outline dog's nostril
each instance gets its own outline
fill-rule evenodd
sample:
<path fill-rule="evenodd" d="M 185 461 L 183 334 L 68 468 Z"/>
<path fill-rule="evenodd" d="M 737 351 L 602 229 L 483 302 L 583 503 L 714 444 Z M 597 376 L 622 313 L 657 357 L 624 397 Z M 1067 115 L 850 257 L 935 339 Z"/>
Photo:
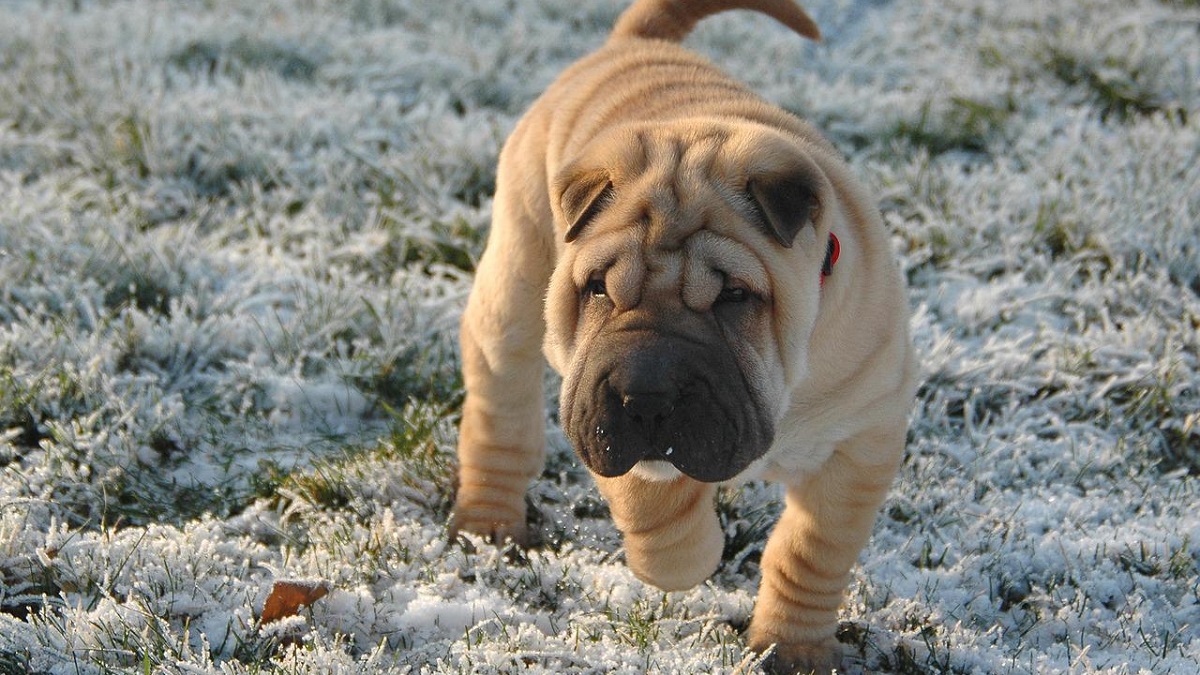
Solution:
<path fill-rule="evenodd" d="M 627 394 L 622 397 L 622 406 L 628 416 L 640 424 L 654 428 L 662 424 L 665 419 L 670 416 L 674 409 L 674 399 L 664 393 L 641 393 L 639 394 Z"/>

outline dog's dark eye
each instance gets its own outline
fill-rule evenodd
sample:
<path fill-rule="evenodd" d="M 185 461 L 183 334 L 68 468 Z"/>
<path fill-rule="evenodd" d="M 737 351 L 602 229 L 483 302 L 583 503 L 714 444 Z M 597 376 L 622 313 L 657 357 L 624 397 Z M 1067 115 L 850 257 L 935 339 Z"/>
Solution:
<path fill-rule="evenodd" d="M 605 297 L 607 293 L 605 282 L 602 278 L 591 278 L 585 285 L 582 290 L 583 295 L 587 298 L 600 297 Z"/>
<path fill-rule="evenodd" d="M 746 288 L 736 279 L 731 279 L 727 273 L 716 269 L 715 272 L 720 279 L 722 288 L 714 303 L 717 304 L 739 304 L 751 299 L 753 296 L 752 292 Z"/>
<path fill-rule="evenodd" d="M 750 293 L 746 289 L 738 287 L 727 287 L 722 289 L 717 299 L 718 302 L 725 303 L 740 303 L 750 299 Z"/>

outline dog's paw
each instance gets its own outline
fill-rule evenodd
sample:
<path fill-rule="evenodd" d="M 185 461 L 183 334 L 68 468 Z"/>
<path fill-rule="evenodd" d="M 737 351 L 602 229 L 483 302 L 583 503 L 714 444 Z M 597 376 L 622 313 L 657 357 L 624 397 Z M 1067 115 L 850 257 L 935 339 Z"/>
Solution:
<path fill-rule="evenodd" d="M 519 519 L 501 519 L 490 513 L 480 513 L 467 510 L 455 512 L 452 516 L 448 528 L 450 541 L 460 540 L 463 533 L 475 534 L 494 544 L 503 544 L 510 542 L 522 548 L 528 547 L 530 540 L 528 528 L 523 517 Z"/>
<path fill-rule="evenodd" d="M 763 637 L 757 638 L 751 637 L 749 646 L 752 650 L 762 653 L 770 652 L 762 664 L 763 670 L 774 675 L 829 675 L 842 664 L 842 646 L 834 637 L 815 644 L 780 644 Z"/>

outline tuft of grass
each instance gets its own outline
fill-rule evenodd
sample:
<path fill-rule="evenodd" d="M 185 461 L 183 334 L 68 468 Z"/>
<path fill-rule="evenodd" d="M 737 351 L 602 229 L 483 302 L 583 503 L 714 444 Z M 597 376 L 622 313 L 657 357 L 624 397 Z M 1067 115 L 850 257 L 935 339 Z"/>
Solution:
<path fill-rule="evenodd" d="M 414 8 L 405 0 L 351 0 L 347 5 L 347 13 L 354 21 L 373 28 L 388 27 L 408 22 L 413 20 Z"/>
<path fill-rule="evenodd" d="M 965 245 L 964 239 L 969 235 L 958 223 L 961 207 L 955 203 L 953 186 L 945 171 L 927 149 L 918 149 L 912 161 L 903 171 L 883 178 L 887 195 L 881 199 L 880 210 L 890 219 L 895 219 L 909 259 L 908 273 L 913 276 L 921 267 L 941 268 L 954 260 Z"/>
<path fill-rule="evenodd" d="M 10 365 L 0 365 L 0 428 L 5 430 L 4 439 L 13 445 L 15 450 L 28 450 L 38 448 L 43 440 L 49 437 L 42 420 L 48 417 L 48 412 L 42 409 L 38 402 L 39 397 L 36 391 L 41 388 L 36 382 L 30 383 L 23 378 L 19 378 Z M 15 459 L 15 456 L 3 457 L 2 463 L 6 465 Z"/>
<path fill-rule="evenodd" d="M 332 511 L 349 511 L 364 520 L 372 514 L 362 494 L 367 477 L 385 470 L 380 467 L 398 467 L 400 472 L 396 480 L 416 502 L 431 512 L 431 517 L 445 519 L 450 513 L 455 471 L 452 456 L 443 450 L 436 435 L 447 418 L 446 409 L 415 402 L 401 410 L 387 409 L 393 420 L 390 434 L 378 444 L 356 448 L 346 448 L 339 456 L 319 458 L 302 468 L 286 473 L 269 464 L 264 467 L 266 475 L 258 480 L 255 486 L 259 496 L 271 500 L 276 508 L 286 510 L 297 505 Z"/>
<path fill-rule="evenodd" d="M 28 655 L 9 650 L 0 650 L 0 675 L 45 675 L 45 671 L 34 671 L 30 663 Z"/>
<path fill-rule="evenodd" d="M 413 489 L 421 496 L 420 503 L 441 519 L 448 516 L 454 500 L 449 486 L 454 485 L 456 468 L 451 454 L 447 453 L 437 441 L 436 435 L 442 425 L 455 421 L 448 414 L 448 408 L 413 402 L 400 414 L 391 410 L 394 421 L 389 438 L 376 449 L 376 456 L 388 464 L 400 464 L 404 470 L 400 483 Z"/>
<path fill-rule="evenodd" d="M 937 631 L 932 626 L 928 626 L 920 633 L 922 641 L 921 645 L 925 648 L 924 654 L 915 646 L 909 643 L 903 642 L 898 643 L 888 664 L 889 672 L 899 675 L 956 675 L 964 671 L 952 667 L 950 661 L 949 647 L 945 646 L 941 653 L 935 651 L 934 637 Z"/>
<path fill-rule="evenodd" d="M 922 544 L 917 558 L 912 562 L 913 566 L 919 569 L 936 569 L 942 567 L 952 548 L 948 545 L 944 545 L 940 547 L 936 547 L 932 541 L 926 539 Z"/>
<path fill-rule="evenodd" d="M 987 101 L 958 96 L 951 97 L 946 107 L 939 112 L 935 110 L 933 101 L 925 101 L 915 119 L 900 119 L 883 135 L 914 147 L 924 148 L 934 156 L 954 151 L 987 153 L 990 141 L 1000 135 L 1008 121 L 1017 112 L 1016 99 L 1011 94 L 998 101 Z"/>
<path fill-rule="evenodd" d="M 719 520 L 725 537 L 722 559 L 732 573 L 744 573 L 758 565 L 768 537 L 779 518 L 781 507 L 777 500 L 767 499 L 746 499 L 743 494 L 753 489 L 749 485 L 733 489 L 723 489 L 719 491 L 716 506 Z"/>
<path fill-rule="evenodd" d="M 406 401 L 423 401 L 443 404 L 449 409 L 458 409 L 461 405 L 463 390 L 460 371 L 448 350 L 422 345 L 412 344 L 401 349 L 369 372 L 352 377 L 351 381 L 358 390 L 376 400 L 389 416 L 395 418 L 398 414 L 393 406 L 402 405 Z"/>
<path fill-rule="evenodd" d="M 1159 438 L 1159 444 L 1147 443 L 1138 444 L 1146 451 L 1148 461 L 1165 473 L 1183 469 L 1191 476 L 1200 475 L 1200 415 L 1196 411 L 1200 403 L 1200 393 L 1191 388 L 1191 379 L 1169 358 L 1153 371 L 1138 378 L 1115 384 L 1105 392 L 1105 399 L 1114 405 L 1114 412 L 1135 430 L 1148 430 Z"/>
<path fill-rule="evenodd" d="M 260 70 L 272 71 L 286 79 L 309 81 L 313 79 L 320 66 L 320 59 L 314 55 L 314 50 L 287 43 L 242 35 L 229 40 L 215 39 L 200 39 L 191 41 L 168 57 L 168 63 L 175 67 L 204 76 L 210 79 L 225 78 L 241 81 L 249 71 Z"/>
<path fill-rule="evenodd" d="M 151 176 L 151 145 L 149 124 L 142 114 L 137 111 L 130 111 L 120 118 L 112 125 L 111 138 L 112 155 L 118 162 L 130 168 L 134 177 L 140 180 L 145 180 Z M 110 178 L 111 182 L 116 182 L 114 178 Z"/>
<path fill-rule="evenodd" d="M 447 266 L 467 272 L 473 272 L 483 245 L 483 233 L 460 217 L 449 221 L 432 221 L 425 232 L 413 233 L 411 224 L 397 222 L 385 216 L 384 224 L 388 229 L 405 235 L 391 238 L 386 249 L 397 267 L 415 267 L 428 271 L 437 266 Z"/>
<path fill-rule="evenodd" d="M 1040 248 L 1049 252 L 1053 259 L 1068 259 L 1079 256 L 1086 256 L 1101 261 L 1106 269 L 1111 269 L 1115 262 L 1109 248 L 1095 233 L 1088 230 L 1084 225 L 1056 200 L 1044 200 L 1039 203 L 1032 225 L 1032 234 L 1039 243 Z"/>
<path fill-rule="evenodd" d="M 1087 59 L 1058 44 L 1047 44 L 1041 49 L 1040 59 L 1046 70 L 1066 85 L 1082 89 L 1100 110 L 1101 119 L 1117 121 L 1123 123 L 1135 118 L 1164 113 L 1179 117 L 1181 121 L 1186 121 L 1186 110 L 1164 99 L 1145 81 L 1149 78 L 1140 66 L 1122 61 L 1119 57 L 1109 56 L 1099 61 Z"/>
<path fill-rule="evenodd" d="M 663 626 L 660 620 L 671 615 L 667 593 L 662 593 L 657 602 L 650 599 L 638 599 L 624 612 L 610 608 L 608 618 L 616 635 L 621 641 L 634 647 L 641 653 L 648 655 L 661 639 Z"/>

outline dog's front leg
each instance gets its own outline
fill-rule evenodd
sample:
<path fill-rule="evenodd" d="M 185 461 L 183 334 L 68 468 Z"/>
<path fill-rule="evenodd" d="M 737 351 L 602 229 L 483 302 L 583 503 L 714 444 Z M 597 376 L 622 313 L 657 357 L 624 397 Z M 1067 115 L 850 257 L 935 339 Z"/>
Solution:
<path fill-rule="evenodd" d="M 787 487 L 786 508 L 769 539 L 762 558 L 762 580 L 749 631 L 749 647 L 761 652 L 776 644 L 774 671 L 781 673 L 827 673 L 840 662 L 841 650 L 836 638 L 837 615 L 852 568 L 872 531 L 876 514 L 889 489 L 900 460 L 905 439 L 904 425 L 863 433 L 839 445 L 822 468 L 801 483 Z"/>
<path fill-rule="evenodd" d="M 552 265 L 553 246 L 546 241 L 544 220 L 550 219 L 548 206 L 541 219 L 530 213 L 527 201 L 520 197 L 502 162 L 493 209 L 492 228 L 460 326 L 460 338 L 466 394 L 463 409 L 458 448 L 458 487 L 450 534 L 466 531 L 484 535 L 499 543 L 509 538 L 521 545 L 527 544 L 525 495 L 530 481 L 540 473 L 544 459 L 545 432 L 543 386 L 545 362 L 541 349 L 544 332 L 543 299 Z"/>
<path fill-rule="evenodd" d="M 628 565 L 638 578 L 666 591 L 683 590 L 695 586 L 711 575 L 720 563 L 723 546 L 723 538 L 716 512 L 714 500 L 717 488 L 715 484 L 703 483 L 684 477 L 669 481 L 647 481 L 630 473 L 616 478 L 595 477 L 600 489 L 608 502 L 615 523 L 622 534 Z"/>

